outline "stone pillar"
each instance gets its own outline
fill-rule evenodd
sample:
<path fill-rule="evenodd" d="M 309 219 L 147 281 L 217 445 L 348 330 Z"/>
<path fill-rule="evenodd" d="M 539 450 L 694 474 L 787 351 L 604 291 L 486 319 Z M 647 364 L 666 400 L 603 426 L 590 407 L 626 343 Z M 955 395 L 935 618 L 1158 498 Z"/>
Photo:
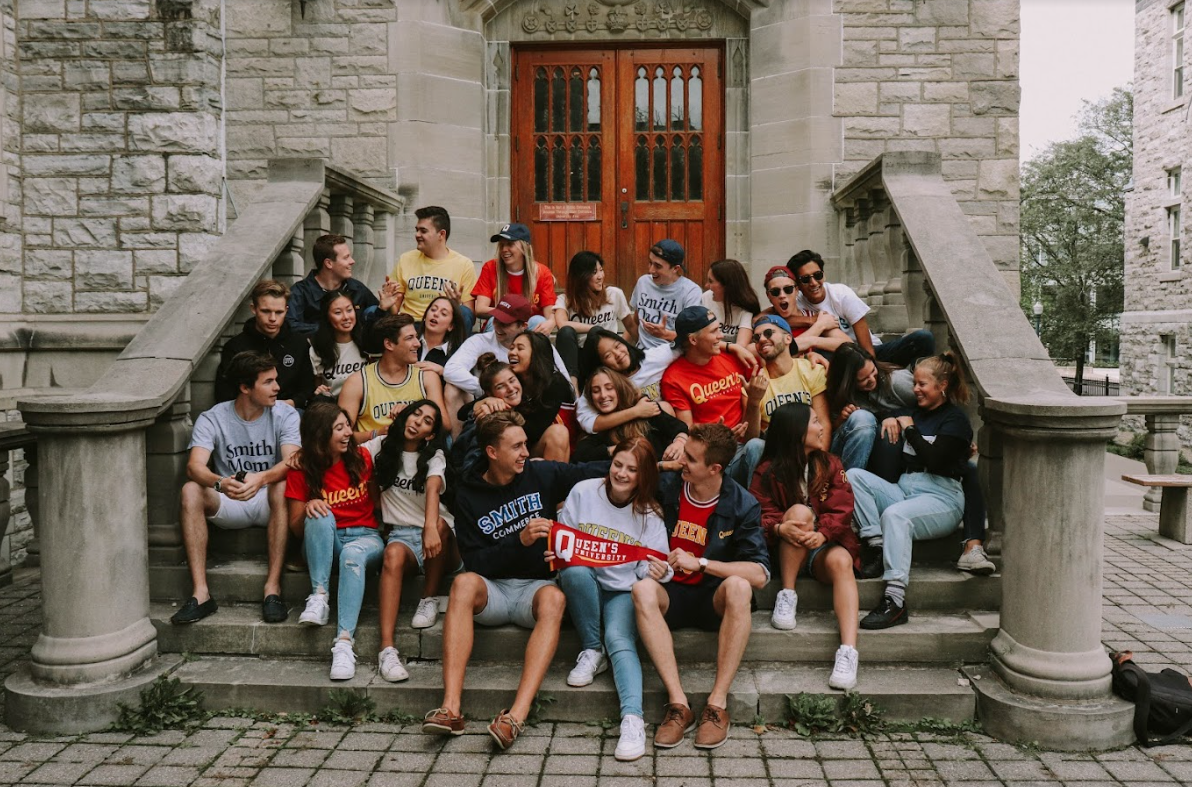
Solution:
<path fill-rule="evenodd" d="M 374 207 L 359 199 L 355 204 L 352 216 L 353 233 L 352 238 L 352 246 L 353 254 L 360 272 L 353 275 L 366 283 L 370 281 L 373 268 L 374 228 Z"/>
<path fill-rule="evenodd" d="M 37 444 L 33 443 L 25 448 L 25 454 L 26 468 L 23 475 L 26 511 L 28 512 L 33 533 L 33 537 L 26 547 L 25 567 L 39 567 L 41 563 L 40 517 L 39 490 L 39 469 Z"/>
<path fill-rule="evenodd" d="M 1148 474 L 1175 474 L 1178 463 L 1180 444 L 1177 432 L 1180 420 L 1179 414 L 1145 414 L 1147 431 L 1144 443 L 1144 459 Z M 1155 512 L 1160 511 L 1161 491 L 1158 487 L 1151 487 L 1143 499 L 1144 510 Z"/>
<path fill-rule="evenodd" d="M 985 545 L 987 553 L 995 556 L 1001 554 L 1004 541 L 1005 519 L 1003 506 L 1004 496 L 1004 468 L 1001 439 L 1001 433 L 987 423 L 982 425 L 977 434 L 977 442 L 979 455 L 978 470 L 987 510 L 987 527 Z"/>
<path fill-rule="evenodd" d="M 300 226 L 291 238 L 287 246 L 276 258 L 272 267 L 272 277 L 290 287 L 305 277 L 304 242 L 305 229 Z"/>
<path fill-rule="evenodd" d="M 11 465 L 10 461 L 11 451 L 5 450 L 0 450 L 0 542 L 8 535 L 11 524 L 12 505 L 10 497 L 11 493 L 11 485 L 8 479 L 8 473 Z M 0 554 L 0 586 L 6 586 L 12 583 L 11 548 L 5 552 Z"/>
<path fill-rule="evenodd" d="M 1001 433 L 1005 535 L 1002 550 L 1002 605 L 999 631 L 991 645 L 992 667 L 974 685 L 979 695 L 979 715 L 988 733 L 1003 740 L 1036 741 L 1045 749 L 1102 749 L 1122 746 L 1132 741 L 1132 705 L 1114 699 L 1110 691 L 1110 661 L 1101 642 L 1101 608 L 1103 549 L 1103 478 L 1106 441 L 1114 435 L 1126 406 L 1116 401 L 1098 402 L 1057 394 L 986 400 L 982 413 L 987 424 Z"/>
<path fill-rule="evenodd" d="M 146 486 L 149 550 L 155 564 L 176 564 L 184 558 L 179 515 L 179 491 L 186 480 L 187 447 L 193 427 L 190 417 L 190 404 L 189 386 L 186 386 L 176 400 L 153 424 L 146 432 Z"/>
<path fill-rule="evenodd" d="M 351 241 L 354 236 L 353 219 L 352 221 L 354 200 L 350 195 L 334 194 L 330 198 L 330 206 L 329 210 L 332 233 L 342 235 Z"/>
<path fill-rule="evenodd" d="M 313 244 L 320 236 L 331 233 L 331 221 L 329 213 L 330 195 L 326 189 L 317 204 L 307 215 L 304 222 L 304 258 L 307 264 L 307 270 L 314 269 L 313 254 Z"/>
<path fill-rule="evenodd" d="M 377 291 L 384 282 L 385 277 L 390 274 L 396 261 L 390 238 L 393 222 L 393 215 L 383 211 L 375 213 L 373 227 L 374 248 L 372 253 L 374 262 L 369 279 L 365 282 L 372 290 Z"/>

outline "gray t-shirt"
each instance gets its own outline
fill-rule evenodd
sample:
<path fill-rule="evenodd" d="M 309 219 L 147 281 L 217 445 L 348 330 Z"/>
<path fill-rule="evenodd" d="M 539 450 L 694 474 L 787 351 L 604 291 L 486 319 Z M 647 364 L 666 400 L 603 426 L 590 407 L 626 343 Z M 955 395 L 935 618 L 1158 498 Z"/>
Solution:
<path fill-rule="evenodd" d="M 665 314 L 667 318 L 665 327 L 669 330 L 674 330 L 677 315 L 686 307 L 701 305 L 702 290 L 695 282 L 684 276 L 672 284 L 661 287 L 656 285 L 647 273 L 640 277 L 634 289 L 630 306 L 636 313 L 638 320 L 659 323 Z M 668 343 L 652 335 L 639 324 L 638 337 L 638 346 L 644 350 Z"/>
<path fill-rule="evenodd" d="M 884 414 L 894 411 L 916 406 L 916 401 L 913 391 L 914 380 L 912 372 L 906 369 L 897 369 L 890 374 L 889 387 L 880 385 L 872 392 L 857 392 L 857 406 L 871 412 Z"/>
<path fill-rule="evenodd" d="M 220 403 L 200 415 L 196 421 L 188 448 L 201 447 L 211 451 L 214 472 L 224 477 L 243 471 L 260 472 L 275 466 L 282 458 L 281 445 L 300 446 L 299 415 L 293 407 L 280 401 L 272 407 L 266 407 L 261 416 L 252 421 L 245 421 L 235 412 L 233 400 Z"/>

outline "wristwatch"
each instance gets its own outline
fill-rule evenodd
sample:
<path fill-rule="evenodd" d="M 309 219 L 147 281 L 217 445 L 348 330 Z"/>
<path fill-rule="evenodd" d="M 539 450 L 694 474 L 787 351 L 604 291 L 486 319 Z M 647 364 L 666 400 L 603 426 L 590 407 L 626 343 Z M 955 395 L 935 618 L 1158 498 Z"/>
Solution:
<path fill-rule="evenodd" d="M 699 573 L 703 574 L 706 570 L 709 562 L 706 557 L 700 557 L 698 562 L 699 564 Z"/>
<path fill-rule="evenodd" d="M 221 487 L 223 478 L 218 478 L 215 482 L 212 489 L 218 493 L 221 493 L 222 491 Z"/>

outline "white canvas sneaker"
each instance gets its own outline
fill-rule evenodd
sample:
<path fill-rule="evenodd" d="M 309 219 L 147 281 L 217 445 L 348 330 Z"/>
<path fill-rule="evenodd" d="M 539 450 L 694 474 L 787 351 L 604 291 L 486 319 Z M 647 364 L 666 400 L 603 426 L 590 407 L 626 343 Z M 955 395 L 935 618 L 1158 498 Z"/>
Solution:
<path fill-rule="evenodd" d="M 323 626 L 327 624 L 329 619 L 329 607 L 327 594 L 316 592 L 309 595 L 306 600 L 306 606 L 299 618 L 299 625 L 310 627 Z"/>
<path fill-rule="evenodd" d="M 859 655 L 857 650 L 850 646 L 841 644 L 836 653 L 834 668 L 828 682 L 830 687 L 839 690 L 851 690 L 856 686 Z"/>
<path fill-rule="evenodd" d="M 619 761 L 633 761 L 642 757 L 646 751 L 644 720 L 639 716 L 630 714 L 625 716 L 622 720 L 620 728 L 620 737 L 615 752 L 615 759 Z"/>
<path fill-rule="evenodd" d="M 356 658 L 351 640 L 343 639 L 337 639 L 332 648 L 332 663 L 329 677 L 333 680 L 348 680 L 354 677 Z"/>
<path fill-rule="evenodd" d="M 978 545 L 961 555 L 956 565 L 957 569 L 979 575 L 990 575 L 996 571 L 996 566 L 988 557 L 982 545 Z"/>
<path fill-rule="evenodd" d="M 608 666 L 608 661 L 603 651 L 594 649 L 585 649 L 579 654 L 576 665 L 569 674 L 567 681 L 568 685 L 575 687 L 583 687 L 592 683 L 596 675 L 607 670 Z"/>
<path fill-rule="evenodd" d="M 416 629 L 421 629 L 428 628 L 434 625 L 437 620 L 438 612 L 438 600 L 435 596 L 420 599 L 412 619 L 412 627 Z"/>
<path fill-rule="evenodd" d="M 384 680 L 395 683 L 409 679 L 409 673 L 400 661 L 397 650 L 393 647 L 387 647 L 379 653 L 379 673 Z"/>
<path fill-rule="evenodd" d="M 792 589 L 783 589 L 777 594 L 771 619 L 771 624 L 774 629 L 781 630 L 793 630 L 796 626 L 796 615 L 798 599 L 796 592 Z"/>

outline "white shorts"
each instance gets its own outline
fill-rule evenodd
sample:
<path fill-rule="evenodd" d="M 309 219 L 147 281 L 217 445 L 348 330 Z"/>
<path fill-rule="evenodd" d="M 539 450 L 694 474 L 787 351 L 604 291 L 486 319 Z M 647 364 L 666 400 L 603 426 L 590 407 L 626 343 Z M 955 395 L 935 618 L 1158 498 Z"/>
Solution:
<path fill-rule="evenodd" d="M 253 527 L 264 527 L 268 525 L 270 514 L 268 498 L 269 486 L 263 486 L 254 497 L 247 501 L 234 500 L 221 493 L 217 493 L 220 501 L 220 507 L 214 515 L 208 518 L 208 522 L 222 529 L 232 530 Z"/>
<path fill-rule="evenodd" d="M 497 626 L 511 623 L 525 629 L 534 629 L 536 621 L 532 609 L 533 596 L 543 587 L 556 585 L 554 580 L 538 579 L 491 579 L 482 577 L 488 591 L 488 600 L 485 608 L 474 616 L 474 623 L 486 626 Z"/>

